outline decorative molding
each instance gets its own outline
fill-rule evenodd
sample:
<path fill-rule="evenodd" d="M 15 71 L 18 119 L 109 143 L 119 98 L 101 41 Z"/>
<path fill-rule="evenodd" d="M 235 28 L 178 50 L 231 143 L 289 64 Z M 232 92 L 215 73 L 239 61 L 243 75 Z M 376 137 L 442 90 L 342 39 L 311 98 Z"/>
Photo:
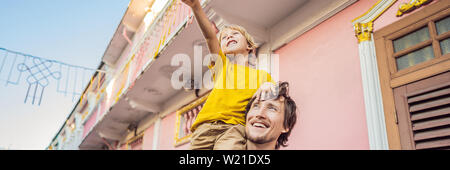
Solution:
<path fill-rule="evenodd" d="M 371 36 L 373 32 L 373 22 L 370 22 L 366 23 L 357 23 L 354 25 L 355 33 L 356 38 L 357 36 L 358 42 L 359 43 L 365 41 L 369 41 L 371 40 Z"/>
<path fill-rule="evenodd" d="M 397 0 L 380 0 L 374 4 L 371 8 L 362 15 L 352 20 L 352 24 L 354 25 L 355 35 L 357 38 L 359 43 L 366 41 L 370 41 L 372 36 L 373 30 L 373 24 L 376 19 L 394 4 Z"/>
<path fill-rule="evenodd" d="M 373 25 L 375 20 L 397 1 L 395 0 L 378 0 L 367 12 L 351 21 L 354 27 L 355 35 L 358 40 L 358 46 L 360 61 L 362 81 L 366 118 L 368 131 L 369 145 L 371 150 L 388 150 L 389 148 L 384 114 L 383 105 L 379 75 L 376 57 L 375 47 L 373 39 Z"/>
<path fill-rule="evenodd" d="M 434 0 L 412 0 L 408 3 L 403 3 L 399 5 L 399 8 L 396 15 L 398 17 L 402 16 L 403 14 L 411 12 L 418 8 L 429 3 L 433 1 Z"/>

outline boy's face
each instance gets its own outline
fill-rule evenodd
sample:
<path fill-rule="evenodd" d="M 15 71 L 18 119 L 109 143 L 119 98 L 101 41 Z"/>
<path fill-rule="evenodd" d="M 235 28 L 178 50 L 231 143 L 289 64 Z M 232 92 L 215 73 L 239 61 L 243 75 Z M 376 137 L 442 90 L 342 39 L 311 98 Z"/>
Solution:
<path fill-rule="evenodd" d="M 220 45 L 222 50 L 224 54 L 238 54 L 247 53 L 248 55 L 249 49 L 247 39 L 242 34 L 242 33 L 237 30 L 226 28 L 226 29 L 222 31 L 220 39 L 221 44 Z"/>
<path fill-rule="evenodd" d="M 288 132 L 288 128 L 284 128 L 284 97 L 280 97 L 279 99 L 262 100 L 253 102 L 249 111 L 246 118 L 246 129 L 247 139 L 255 143 L 262 144 L 267 143 L 272 141 L 276 141 L 281 134 Z"/>

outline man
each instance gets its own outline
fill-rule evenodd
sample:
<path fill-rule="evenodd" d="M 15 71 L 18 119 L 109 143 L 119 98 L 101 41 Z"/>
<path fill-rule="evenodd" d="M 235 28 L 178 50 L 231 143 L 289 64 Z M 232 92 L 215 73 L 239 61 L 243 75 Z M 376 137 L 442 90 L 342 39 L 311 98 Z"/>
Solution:
<path fill-rule="evenodd" d="M 224 142 L 228 145 L 222 144 L 229 147 L 220 148 L 225 150 L 229 149 L 252 150 L 270 150 L 279 149 L 281 145 L 286 148 L 287 144 L 288 138 L 296 122 L 297 117 L 296 112 L 296 104 L 290 97 L 288 93 L 289 86 L 287 82 L 282 82 L 276 87 L 272 83 L 268 83 L 262 86 L 248 104 L 246 108 L 246 123 L 245 127 L 241 125 L 237 125 L 229 129 L 220 139 Z M 240 138 L 244 140 L 235 140 Z M 236 136 L 236 134 L 240 134 L 240 136 Z"/>

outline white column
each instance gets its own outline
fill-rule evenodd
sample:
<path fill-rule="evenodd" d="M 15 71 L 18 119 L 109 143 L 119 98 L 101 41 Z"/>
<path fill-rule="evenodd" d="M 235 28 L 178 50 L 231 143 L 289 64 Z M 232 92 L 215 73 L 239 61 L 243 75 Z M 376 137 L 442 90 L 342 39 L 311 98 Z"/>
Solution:
<path fill-rule="evenodd" d="M 374 42 L 372 39 L 369 41 L 364 41 L 359 44 L 359 51 L 361 70 L 362 80 L 364 95 L 364 99 L 366 114 L 366 118 L 368 130 L 369 142 L 371 150 L 387 150 L 389 149 L 386 131 L 384 112 L 383 108 L 381 92 L 378 70 L 376 55 L 374 47 Z"/>
<path fill-rule="evenodd" d="M 157 150 L 158 143 L 159 139 L 160 126 L 161 122 L 161 117 L 158 116 L 160 115 L 157 115 L 158 117 L 155 123 L 154 124 L 154 129 L 152 146 L 152 150 Z"/>
<path fill-rule="evenodd" d="M 371 150 L 389 150 L 385 120 L 381 90 L 374 42 L 373 38 L 373 25 L 375 20 L 398 0 L 380 0 L 375 3 L 375 5 L 362 15 L 356 18 L 352 21 L 355 31 L 355 35 L 358 40 L 358 45 L 360 60 L 362 83 L 364 95 L 364 100 L 368 132 L 369 144 Z"/>

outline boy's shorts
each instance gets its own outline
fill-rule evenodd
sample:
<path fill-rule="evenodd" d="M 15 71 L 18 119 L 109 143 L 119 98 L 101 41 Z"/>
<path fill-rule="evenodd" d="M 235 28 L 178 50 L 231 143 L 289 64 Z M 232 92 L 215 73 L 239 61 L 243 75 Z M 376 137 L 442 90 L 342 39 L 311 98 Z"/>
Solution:
<path fill-rule="evenodd" d="M 194 150 L 246 150 L 246 144 L 245 133 L 243 125 L 239 125 L 227 124 L 221 121 L 216 121 L 211 123 L 204 123 L 197 127 L 197 129 L 192 133 L 191 140 L 191 149 Z"/>

